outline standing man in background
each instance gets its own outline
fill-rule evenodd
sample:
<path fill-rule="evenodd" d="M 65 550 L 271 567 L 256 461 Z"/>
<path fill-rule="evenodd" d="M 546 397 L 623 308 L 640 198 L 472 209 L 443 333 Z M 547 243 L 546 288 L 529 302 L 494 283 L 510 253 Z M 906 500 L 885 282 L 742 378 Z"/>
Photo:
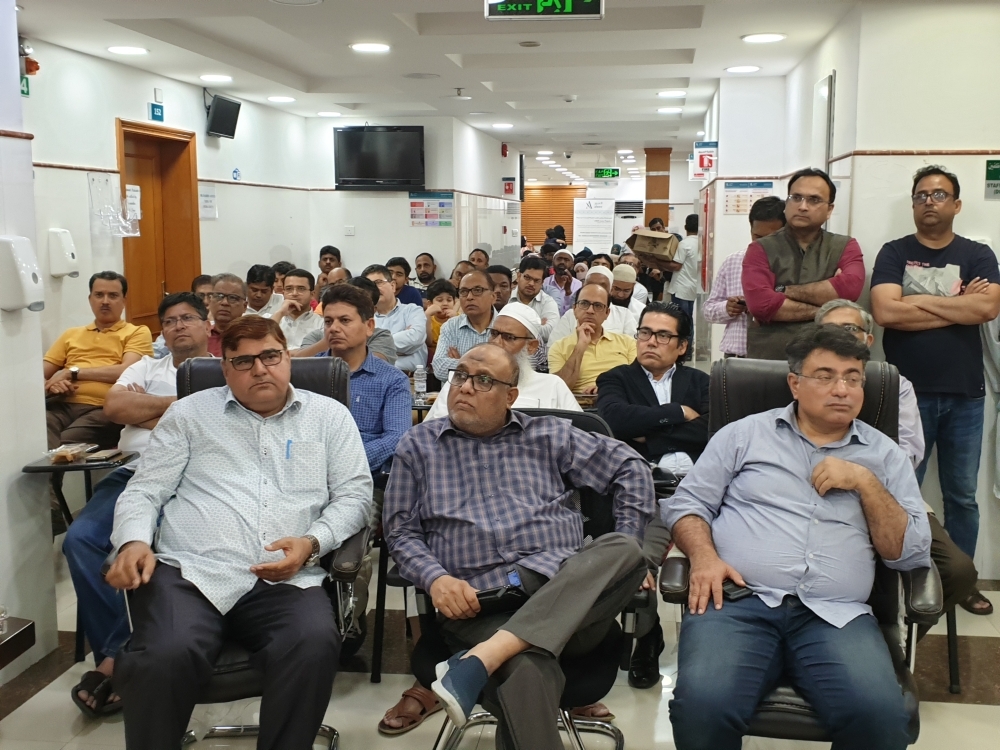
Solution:
<path fill-rule="evenodd" d="M 914 384 L 925 438 L 925 454 L 917 470 L 917 480 L 922 483 L 933 446 L 937 444 L 939 479 L 943 497 L 945 529 L 961 550 L 974 559 L 979 531 L 979 512 L 976 497 L 982 442 L 985 394 L 982 345 L 978 326 L 1000 315 L 1000 270 L 992 248 L 953 233 L 953 220 L 962 208 L 958 178 L 939 166 L 928 166 L 915 173 L 912 189 L 912 207 L 916 233 L 884 244 L 877 257 L 871 280 L 871 306 L 876 321 L 885 328 L 883 346 L 887 360 Z M 977 590 L 960 604 L 972 614 L 991 614 L 994 606 Z"/>
<path fill-rule="evenodd" d="M 402 303 L 415 305 L 423 307 L 423 296 L 419 290 L 409 285 L 409 276 L 411 272 L 411 268 L 407 260 L 402 257 L 393 257 L 387 261 L 386 266 L 391 273 L 397 299 Z"/>
<path fill-rule="evenodd" d="M 703 306 L 703 315 L 708 322 L 726 325 L 719 348 L 725 357 L 747 357 L 747 310 L 742 284 L 742 269 L 746 249 L 735 252 L 725 259 L 717 272 L 710 295 Z M 775 196 L 758 199 L 751 208 L 749 215 L 752 243 L 772 234 L 785 226 L 785 201 Z"/>
<path fill-rule="evenodd" d="M 340 268 L 342 264 L 341 253 L 339 249 L 330 245 L 328 245 L 321 248 L 319 256 L 319 266 L 321 274 L 326 275 L 336 268 Z"/>
<path fill-rule="evenodd" d="M 583 284 L 572 274 L 572 268 L 574 264 L 574 255 L 564 248 L 554 252 L 553 259 L 554 274 L 543 281 L 543 290 L 552 296 L 557 304 L 561 316 L 573 306 L 573 297 Z"/>
<path fill-rule="evenodd" d="M 283 295 L 274 292 L 276 273 L 271 267 L 261 264 L 254 264 L 249 270 L 246 277 L 247 291 L 247 301 L 246 314 L 270 317 L 279 310 L 284 300 Z"/>
<path fill-rule="evenodd" d="M 434 257 L 429 253 L 421 253 L 416 256 L 414 264 L 415 264 L 416 279 L 413 283 L 413 286 L 423 293 L 436 279 L 436 273 L 437 267 Z"/>
<path fill-rule="evenodd" d="M 865 270 L 861 248 L 853 238 L 828 232 L 822 228 L 832 215 L 837 188 L 825 171 L 809 168 L 794 173 L 788 183 L 789 194 L 785 205 L 786 226 L 772 235 L 751 243 L 744 258 L 742 281 L 747 308 L 753 319 L 748 322 L 747 357 L 760 359 L 786 360 L 785 347 L 798 331 L 809 326 L 819 308 L 828 301 L 840 298 L 857 301 L 864 286 Z"/>
<path fill-rule="evenodd" d="M 673 274 L 668 290 L 672 296 L 672 301 L 676 304 L 693 320 L 694 310 L 694 301 L 701 290 L 700 278 L 700 251 L 698 239 L 699 220 L 697 214 L 691 214 L 686 217 L 685 224 L 686 238 L 679 243 L 673 262 L 668 264 L 669 269 Z"/>

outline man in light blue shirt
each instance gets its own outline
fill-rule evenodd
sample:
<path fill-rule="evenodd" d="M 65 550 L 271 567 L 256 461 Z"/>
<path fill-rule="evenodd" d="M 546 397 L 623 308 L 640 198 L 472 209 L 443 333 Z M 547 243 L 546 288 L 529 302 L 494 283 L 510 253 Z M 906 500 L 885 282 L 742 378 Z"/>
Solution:
<path fill-rule="evenodd" d="M 457 367 L 459 359 L 476 346 L 490 343 L 490 330 L 497 313 L 493 306 L 495 301 L 495 282 L 491 275 L 482 270 L 475 270 L 462 277 L 458 290 L 462 314 L 445 322 L 442 326 L 433 361 L 433 370 L 435 375 L 442 384 L 448 382 L 449 371 Z"/>
<path fill-rule="evenodd" d="M 908 745 L 908 716 L 884 639 L 867 601 L 872 589 L 876 553 L 893 570 L 929 567 L 931 533 L 909 457 L 890 438 L 857 419 L 864 397 L 864 366 L 870 357 L 867 346 L 839 326 L 810 326 L 788 345 L 789 385 L 795 401 L 787 407 L 747 417 L 720 429 L 672 497 L 661 501 L 661 517 L 691 562 L 689 610 L 684 616 L 679 643 L 678 678 L 670 710 L 677 749 L 737 750 L 760 697 L 787 673 L 829 729 L 835 749 L 902 750 Z M 722 584 L 727 579 L 753 590 L 753 595 L 723 604 Z"/>
<path fill-rule="evenodd" d="M 403 303 L 397 299 L 392 274 L 384 265 L 370 265 L 361 275 L 375 283 L 380 294 L 379 300 L 376 306 L 375 327 L 390 331 L 396 344 L 397 356 L 395 366 L 408 374 L 413 373 L 418 366 L 428 366 L 428 351 L 426 343 L 426 319 L 422 306 Z"/>
<path fill-rule="evenodd" d="M 222 340 L 226 386 L 198 392 L 173 403 L 161 417 L 135 475 L 117 501 L 112 543 L 118 554 L 106 581 L 128 593 L 133 630 L 131 640 L 118 654 L 114 681 L 124 707 L 126 746 L 135 750 L 176 750 L 225 639 L 241 643 L 262 675 L 263 688 L 258 749 L 310 750 L 328 706 L 341 645 L 330 600 L 321 585 L 326 573 L 315 563 L 369 523 L 373 484 L 360 434 L 347 408 L 327 397 L 293 388 L 285 339 L 277 322 L 258 316 L 247 316 L 228 326 Z"/>

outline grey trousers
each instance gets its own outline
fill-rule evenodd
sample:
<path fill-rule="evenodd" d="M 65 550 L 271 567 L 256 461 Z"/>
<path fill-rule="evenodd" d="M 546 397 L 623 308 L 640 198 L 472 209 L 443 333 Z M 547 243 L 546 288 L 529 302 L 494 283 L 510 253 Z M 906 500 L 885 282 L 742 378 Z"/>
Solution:
<path fill-rule="evenodd" d="M 373 573 L 372 553 L 370 548 L 363 559 L 361 566 L 354 582 L 354 595 L 356 599 L 355 608 L 355 616 L 366 614 L 368 609 L 370 583 Z M 376 529 L 381 521 L 382 509 L 384 501 L 384 490 L 377 487 L 373 491 L 373 509 L 371 522 L 371 528 Z"/>
<path fill-rule="evenodd" d="M 655 577 L 659 568 L 662 563 L 671 539 L 670 532 L 657 515 L 648 525 L 644 534 L 642 550 L 649 569 Z M 637 617 L 635 637 L 640 638 L 648 634 L 656 625 L 659 621 L 658 612 L 658 596 L 656 588 L 650 592 L 650 602 L 646 607 L 637 611 Z"/>
<path fill-rule="evenodd" d="M 565 681 L 558 659 L 561 654 L 575 655 L 588 653 L 603 640 L 611 623 L 628 604 L 646 576 L 647 564 L 637 540 L 624 534 L 613 533 L 603 535 L 566 560 L 552 579 L 517 566 L 523 587 L 530 595 L 528 602 L 516 612 L 462 620 L 441 619 L 443 637 L 453 652 L 469 648 L 488 639 L 502 629 L 531 644 L 531 648 L 506 662 L 491 678 L 484 692 L 484 706 L 497 717 L 502 744 L 510 750 L 562 750 L 563 746 L 556 724 L 556 718 Z"/>

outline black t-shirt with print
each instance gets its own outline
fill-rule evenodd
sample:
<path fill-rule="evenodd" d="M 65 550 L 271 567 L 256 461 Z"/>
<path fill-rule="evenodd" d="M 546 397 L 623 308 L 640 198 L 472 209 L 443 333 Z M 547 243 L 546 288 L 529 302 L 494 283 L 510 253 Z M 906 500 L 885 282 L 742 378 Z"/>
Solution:
<path fill-rule="evenodd" d="M 887 328 L 884 333 L 883 346 L 887 361 L 896 366 L 902 375 L 909 379 L 918 393 L 957 395 L 973 398 L 985 396 L 983 357 L 979 325 L 956 325 L 921 331 L 903 331 Z M 957 296 L 968 283 L 978 277 L 1000 285 L 1000 271 L 995 253 L 987 246 L 959 236 L 943 249 L 931 249 L 920 243 L 914 234 L 885 244 L 879 252 L 872 273 L 871 288 L 881 284 L 896 284 L 902 286 L 904 297 L 913 294 L 930 294 L 938 296 Z"/>

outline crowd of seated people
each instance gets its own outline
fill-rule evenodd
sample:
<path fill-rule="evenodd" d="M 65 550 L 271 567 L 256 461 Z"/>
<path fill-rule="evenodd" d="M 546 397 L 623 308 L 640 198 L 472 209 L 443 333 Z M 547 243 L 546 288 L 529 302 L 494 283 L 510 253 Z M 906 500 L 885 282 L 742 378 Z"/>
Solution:
<path fill-rule="evenodd" d="M 43 358 L 49 445 L 87 441 L 141 453 L 141 459 L 103 477 L 63 544 L 95 663 L 70 693 L 88 717 L 124 711 L 128 748 L 176 748 L 225 635 L 246 645 L 263 676 L 260 748 L 309 748 L 328 704 L 341 655 L 356 652 L 365 636 L 372 558 L 367 554 L 354 588 L 358 616 L 349 632 L 338 633 L 316 560 L 362 528 L 379 529 L 401 575 L 431 596 L 446 649 L 431 688 L 414 683 L 378 724 L 384 735 L 405 734 L 442 709 L 460 727 L 479 701 L 498 718 L 499 748 L 562 748 L 555 717 L 565 682 L 559 657 L 589 653 L 638 590 L 651 590 L 671 543 L 691 560 L 689 598 L 680 632 L 678 677 L 669 710 L 677 748 L 739 748 L 760 696 L 785 672 L 814 707 L 838 747 L 903 748 L 907 718 L 887 648 L 868 604 L 875 556 L 898 571 L 937 565 L 947 610 L 957 604 L 978 615 L 993 609 L 976 585 L 977 485 L 985 388 L 978 326 L 1000 315 L 1000 271 L 992 249 L 953 234 L 961 192 L 954 174 L 934 166 L 918 172 L 911 185 L 915 234 L 885 244 L 872 271 L 870 311 L 857 303 L 866 273 L 857 240 L 825 230 L 837 192 L 827 174 L 810 168 L 790 177 L 787 199 L 762 198 L 750 210 L 751 244 L 724 262 L 702 310 L 697 307 L 697 221 L 687 221 L 683 250 L 670 262 L 624 252 L 573 255 L 561 226 L 513 269 L 492 263 L 488 249 L 478 246 L 443 279 L 431 254 L 391 258 L 352 277 L 332 245 L 320 250 L 318 276 L 289 262 L 194 279 L 191 291 L 167 296 L 159 307 L 160 337 L 122 320 L 128 283 L 114 271 L 95 274 L 89 282 L 94 323 L 65 331 Z M 725 324 L 724 356 L 787 360 L 792 404 L 733 422 L 708 439 L 709 375 L 690 362 L 698 317 Z M 883 325 L 885 358 L 900 370 L 898 444 L 857 418 L 877 324 Z M 664 640 L 654 596 L 639 614 L 627 680 L 636 690 L 657 687 Z M 346 405 L 291 387 L 292 359 L 338 356 L 349 370 L 350 400 Z M 176 368 L 190 357 L 219 357 L 226 385 L 177 400 Z M 610 498 L 614 529 L 587 540 L 574 488 Z M 604 418 L 614 438 L 583 432 L 561 417 L 527 417 L 520 408 L 580 411 L 585 405 Z M 420 368 L 440 382 L 437 397 L 422 423 L 414 416 L 410 377 Z M 941 519 L 922 501 L 919 486 L 936 445 L 944 506 Z M 481 615 L 477 590 L 520 588 L 524 600 L 508 611 Z M 677 491 L 656 503 L 653 479 L 677 477 Z M 725 580 L 750 589 L 752 596 L 722 601 Z M 607 719 L 611 713 L 600 703 L 573 710 L 577 715 Z M 100 567 L 110 552 L 118 553 L 105 579 Z"/>

